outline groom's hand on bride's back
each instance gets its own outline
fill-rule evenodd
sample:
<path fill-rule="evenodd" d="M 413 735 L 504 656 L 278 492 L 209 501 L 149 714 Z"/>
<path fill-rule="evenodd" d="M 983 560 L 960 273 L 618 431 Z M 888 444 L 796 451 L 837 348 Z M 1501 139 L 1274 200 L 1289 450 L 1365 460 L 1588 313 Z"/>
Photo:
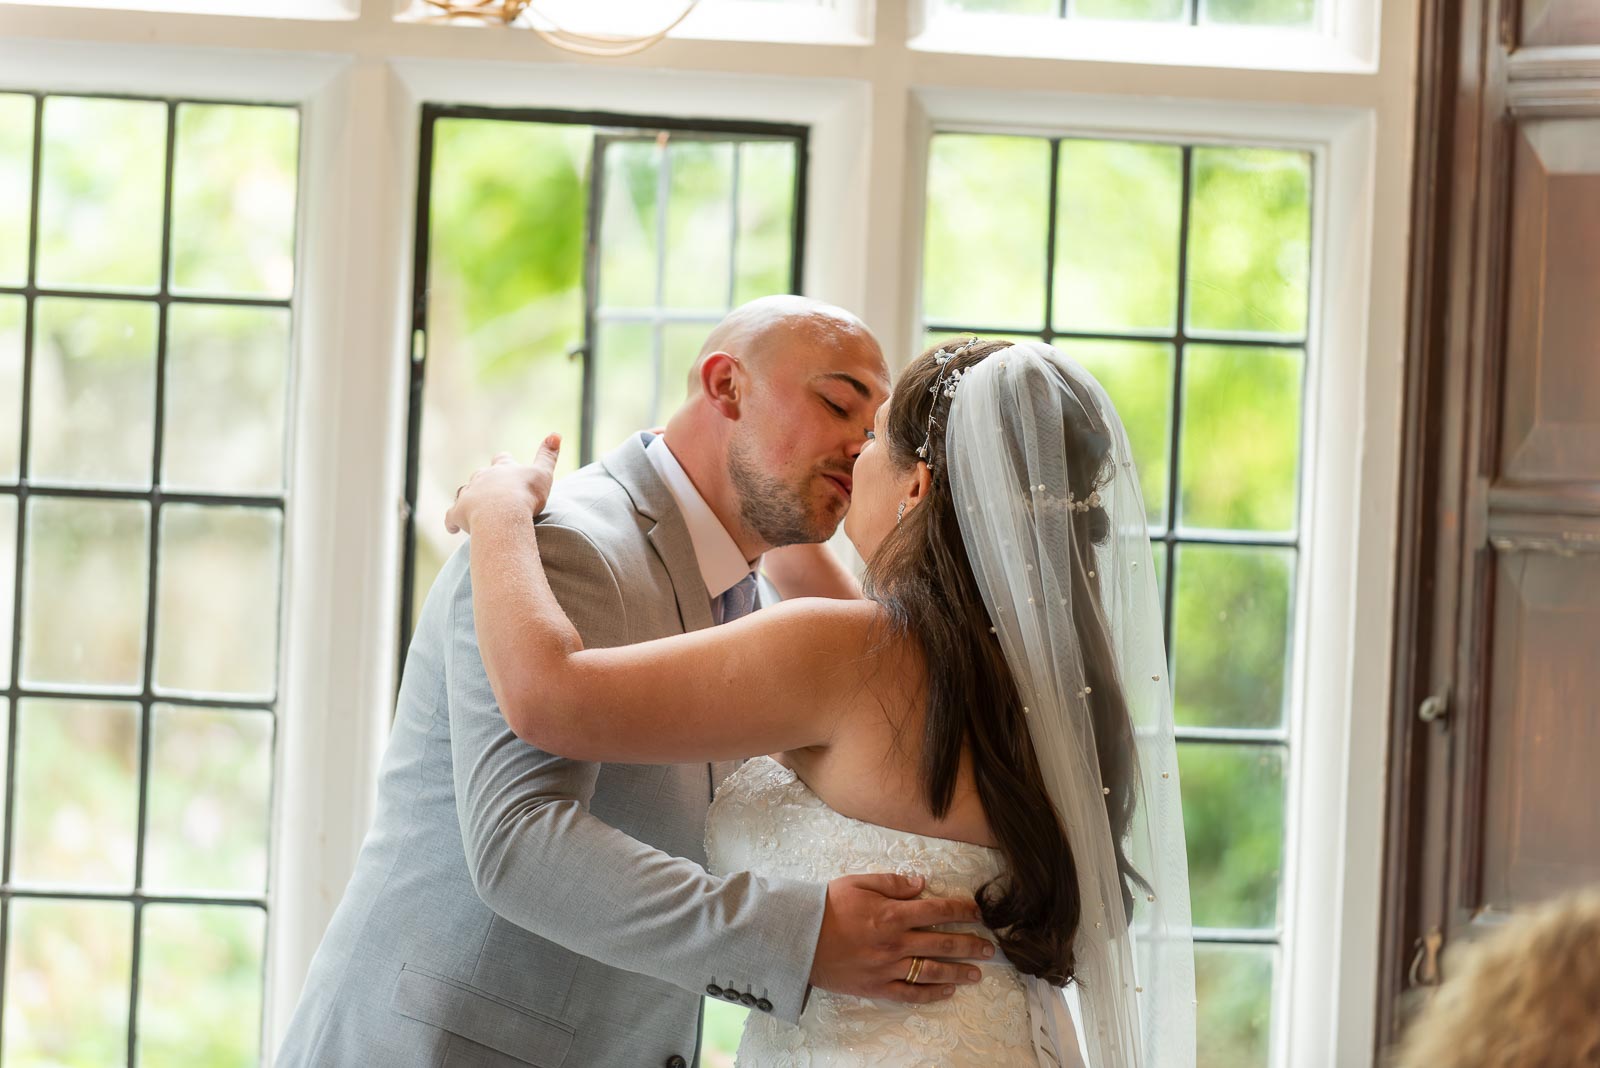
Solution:
<path fill-rule="evenodd" d="M 841 994 L 916 1003 L 936 1001 L 953 995 L 955 986 L 978 982 L 980 972 L 970 961 L 993 957 L 993 945 L 987 939 L 969 934 L 924 930 L 935 925 L 981 922 L 976 903 L 970 898 L 918 898 L 925 884 L 921 878 L 889 874 L 838 877 L 828 885 L 824 915 L 810 978 L 812 985 Z M 906 982 L 915 957 L 924 959 L 914 984 Z"/>

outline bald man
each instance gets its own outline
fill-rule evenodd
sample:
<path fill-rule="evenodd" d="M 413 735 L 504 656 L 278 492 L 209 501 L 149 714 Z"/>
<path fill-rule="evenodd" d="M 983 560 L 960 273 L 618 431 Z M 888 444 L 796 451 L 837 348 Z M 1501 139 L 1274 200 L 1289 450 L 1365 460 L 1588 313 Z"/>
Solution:
<path fill-rule="evenodd" d="M 464 547 L 446 564 L 426 600 L 408 656 L 380 781 L 376 816 L 347 889 L 319 948 L 277 1062 L 281 1066 L 374 1065 L 391 1068 L 660 1066 L 682 1068 L 697 1061 L 702 998 L 718 997 L 794 1022 L 812 985 L 863 995 L 883 946 L 919 926 L 970 914 L 973 902 L 929 901 L 905 908 L 921 884 L 893 874 L 844 878 L 825 885 L 738 874 L 722 879 L 704 871 L 704 823 L 711 796 L 734 764 L 665 766 L 598 765 L 561 759 L 519 742 L 498 712 L 474 634 L 468 553 Z M 786 545 L 766 569 L 785 595 L 851 595 L 854 581 L 815 546 L 832 535 L 850 504 L 852 467 L 890 385 L 882 352 L 865 324 L 842 309 L 797 297 L 767 297 L 736 309 L 711 333 L 691 373 L 687 398 L 659 437 L 642 432 L 558 485 L 539 524 L 539 547 L 550 583 L 588 648 L 634 643 L 728 622 L 779 598 L 780 590 L 760 576 L 763 555 Z"/>

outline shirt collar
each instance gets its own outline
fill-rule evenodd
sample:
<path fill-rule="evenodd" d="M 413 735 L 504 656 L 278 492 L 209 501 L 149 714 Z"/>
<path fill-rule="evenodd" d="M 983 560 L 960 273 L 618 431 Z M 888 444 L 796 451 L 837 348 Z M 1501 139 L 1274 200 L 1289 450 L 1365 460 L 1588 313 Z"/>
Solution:
<path fill-rule="evenodd" d="M 666 443 L 664 436 L 657 435 L 646 447 L 646 455 L 674 498 L 684 519 L 707 592 L 714 601 L 759 568 L 760 558 L 753 564 L 745 559 L 733 538 L 715 515 Z"/>

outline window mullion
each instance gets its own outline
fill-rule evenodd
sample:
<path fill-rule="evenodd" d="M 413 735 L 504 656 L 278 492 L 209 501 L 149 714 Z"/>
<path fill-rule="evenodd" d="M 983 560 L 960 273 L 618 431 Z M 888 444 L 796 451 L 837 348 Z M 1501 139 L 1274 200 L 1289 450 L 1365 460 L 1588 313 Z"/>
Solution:
<path fill-rule="evenodd" d="M 1180 484 L 1181 480 L 1180 462 L 1183 407 L 1183 394 L 1189 278 L 1188 256 L 1193 185 L 1192 146 L 1184 145 L 1181 154 L 1181 189 L 1177 271 L 1178 286 L 1173 354 L 1173 379 L 1169 428 L 1168 479 L 1165 518 L 1169 532 L 1179 527 Z M 1169 537 L 1164 547 L 1164 624 L 1169 676 L 1173 670 L 1174 652 L 1174 611 L 1177 582 L 1176 567 L 1177 545 Z"/>
<path fill-rule="evenodd" d="M 0 857 L 0 887 L 11 884 L 13 848 L 15 834 L 18 697 L 21 675 L 22 596 L 26 561 L 26 525 L 31 427 L 30 411 L 35 333 L 35 300 L 25 297 L 22 365 L 20 433 L 12 605 L 2 607 L 12 613 L 9 685 L 4 793 L 3 853 Z M 36 284 L 41 191 L 44 95 L 34 94 L 26 280 L 30 288 Z M 6 1004 L 8 968 L 3 963 L 10 959 L 11 902 L 8 896 L 0 898 L 0 1008 Z M 0 1013 L 0 1050 L 4 1040 L 4 1013 Z"/>
<path fill-rule="evenodd" d="M 597 358 L 599 343 L 600 263 L 601 257 L 600 232 L 607 192 L 606 171 L 606 148 L 617 140 L 598 130 L 592 139 L 584 243 L 584 302 L 583 335 L 579 342 L 578 353 L 582 361 L 580 393 L 580 464 L 589 464 L 593 459 L 596 418 Z M 413 450 L 420 455 L 420 435 L 413 435 Z M 411 613 L 402 613 L 402 626 L 406 626 Z"/>
<path fill-rule="evenodd" d="M 169 333 L 169 307 L 164 300 L 158 305 L 151 471 L 151 495 L 146 592 L 145 638 L 142 693 L 139 702 L 139 744 L 135 830 L 134 893 L 144 890 L 153 701 L 160 555 L 161 483 L 164 436 L 165 374 Z M 171 268 L 177 103 L 166 103 L 165 157 L 163 179 L 162 231 L 157 293 L 164 298 L 168 294 Z M 137 1064 L 140 978 L 143 943 L 143 900 L 133 900 L 133 928 L 127 1043 L 127 1064 Z"/>
<path fill-rule="evenodd" d="M 671 208 L 672 158 L 670 134 L 663 133 L 657 137 L 656 240 L 654 302 L 654 316 L 652 322 L 650 405 L 649 411 L 653 415 L 661 410 L 665 358 L 664 329 L 661 313 L 666 306 L 667 246 L 669 235 L 668 221 Z"/>

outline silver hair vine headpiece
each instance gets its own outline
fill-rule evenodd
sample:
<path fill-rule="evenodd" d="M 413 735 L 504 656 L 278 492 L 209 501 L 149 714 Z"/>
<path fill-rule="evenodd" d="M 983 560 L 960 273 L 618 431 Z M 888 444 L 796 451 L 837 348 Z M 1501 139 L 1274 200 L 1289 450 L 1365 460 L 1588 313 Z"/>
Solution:
<path fill-rule="evenodd" d="M 924 443 L 916 449 L 918 457 L 932 465 L 930 460 L 933 425 L 938 402 L 937 398 L 941 394 L 948 399 L 953 399 L 965 372 L 963 368 L 950 369 L 949 364 L 956 358 L 964 355 L 983 343 L 981 338 L 975 336 L 956 346 L 941 348 L 933 353 L 933 358 L 940 369 L 929 391 L 936 396 L 930 407 Z"/>

